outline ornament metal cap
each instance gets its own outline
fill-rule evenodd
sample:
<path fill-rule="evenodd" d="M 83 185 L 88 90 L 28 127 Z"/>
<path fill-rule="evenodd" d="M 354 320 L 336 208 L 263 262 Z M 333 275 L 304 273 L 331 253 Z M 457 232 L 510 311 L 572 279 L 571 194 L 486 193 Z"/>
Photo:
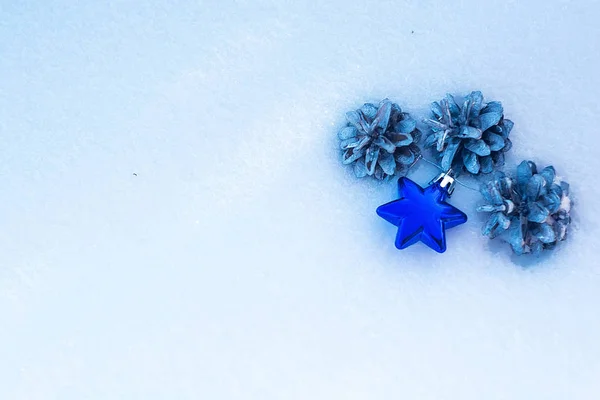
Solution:
<path fill-rule="evenodd" d="M 451 168 L 447 171 L 441 173 L 430 182 L 429 184 L 438 183 L 440 187 L 445 189 L 450 197 L 453 193 L 455 188 L 456 182 L 453 176 L 453 172 Z"/>

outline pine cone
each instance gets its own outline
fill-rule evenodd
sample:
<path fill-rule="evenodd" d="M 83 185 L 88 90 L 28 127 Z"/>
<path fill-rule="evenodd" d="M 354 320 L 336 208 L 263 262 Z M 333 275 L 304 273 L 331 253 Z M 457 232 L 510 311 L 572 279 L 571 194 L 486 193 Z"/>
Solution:
<path fill-rule="evenodd" d="M 488 204 L 478 207 L 477 211 L 492 213 L 482 230 L 483 234 L 493 238 L 499 235 L 504 235 L 516 254 L 531 253 L 538 255 L 545 249 L 552 249 L 559 242 L 566 238 L 567 228 L 571 221 L 570 215 L 571 203 L 569 196 L 569 185 L 556 177 L 555 169 L 551 166 L 547 167 L 538 173 L 536 165 L 531 161 L 524 161 L 518 166 L 516 179 L 508 177 L 501 173 L 480 190 Z"/>
<path fill-rule="evenodd" d="M 406 170 L 417 158 L 420 154 L 420 149 L 416 144 L 420 139 L 421 133 L 416 127 L 416 121 L 410 117 L 408 113 L 404 113 L 397 104 L 393 103 L 389 99 L 384 99 L 376 106 L 370 103 L 365 104 L 358 110 L 346 113 L 347 125 L 339 131 L 338 136 L 341 141 L 340 146 L 345 151 L 343 155 L 343 164 L 354 164 L 354 172 L 357 177 L 373 176 L 380 180 Z"/>
<path fill-rule="evenodd" d="M 441 166 L 444 170 L 452 169 L 457 172 L 465 170 L 474 175 L 493 172 L 494 166 L 500 166 L 504 164 L 504 153 L 513 147 L 508 137 L 513 126 L 513 122 L 503 117 L 503 108 L 500 102 L 490 102 L 484 105 L 482 93 L 477 90 L 466 96 L 462 109 L 458 106 L 453 96 L 449 94 L 439 102 L 434 102 L 431 106 L 433 118 L 423 120 L 433 130 L 426 140 L 425 147 L 434 147 Z"/>

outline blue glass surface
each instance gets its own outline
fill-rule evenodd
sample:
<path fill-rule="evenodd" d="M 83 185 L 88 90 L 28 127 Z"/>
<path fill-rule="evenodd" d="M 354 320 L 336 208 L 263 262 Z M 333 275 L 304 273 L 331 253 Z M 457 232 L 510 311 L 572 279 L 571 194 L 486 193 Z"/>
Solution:
<path fill-rule="evenodd" d="M 449 204 L 445 200 L 449 195 L 446 189 L 442 188 L 438 183 L 434 183 L 424 189 L 408 178 L 401 177 L 398 182 L 400 198 L 377 208 L 377 214 L 389 222 L 398 227 L 395 245 L 399 249 L 403 249 L 415 243 L 420 241 L 439 253 L 443 253 L 446 249 L 445 230 L 467 222 L 467 216 L 457 208 Z"/>

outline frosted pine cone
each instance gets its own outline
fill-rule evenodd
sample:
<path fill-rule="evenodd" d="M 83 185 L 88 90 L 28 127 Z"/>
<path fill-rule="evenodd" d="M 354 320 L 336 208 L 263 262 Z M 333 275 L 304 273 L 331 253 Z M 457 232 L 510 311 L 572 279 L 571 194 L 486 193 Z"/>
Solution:
<path fill-rule="evenodd" d="M 488 204 L 478 207 L 478 211 L 492 213 L 481 232 L 491 238 L 501 235 L 508 241 L 516 254 L 531 253 L 539 255 L 543 249 L 553 249 L 556 244 L 566 238 L 567 228 L 571 221 L 570 215 L 571 203 L 569 196 L 569 185 L 556 177 L 555 171 L 552 166 L 547 167 L 538 173 L 536 165 L 531 161 L 524 161 L 518 166 L 516 178 L 508 177 L 501 173 L 480 190 Z"/>
<path fill-rule="evenodd" d="M 343 158 L 343 164 L 354 164 L 355 175 L 360 178 L 369 175 L 381 180 L 403 171 L 414 162 L 420 154 L 420 149 L 416 144 L 420 139 L 421 133 L 416 127 L 416 121 L 407 113 L 402 112 L 399 106 L 386 98 L 376 106 L 370 103 L 365 104 L 358 110 L 346 113 L 347 125 L 339 131 L 338 136 L 341 141 L 340 146 L 344 151 Z"/>
<path fill-rule="evenodd" d="M 431 108 L 433 115 L 431 119 L 425 119 L 424 122 L 432 129 L 425 143 L 425 147 L 433 147 L 443 170 L 453 169 L 458 172 L 465 170 L 474 175 L 493 172 L 494 166 L 500 166 L 504 164 L 504 153 L 512 147 L 512 143 L 508 137 L 513 126 L 513 122 L 504 118 L 501 102 L 491 102 L 484 104 L 482 92 L 474 91 L 466 97 L 462 107 L 458 106 L 453 96 L 449 94 L 439 102 L 432 103 Z"/>

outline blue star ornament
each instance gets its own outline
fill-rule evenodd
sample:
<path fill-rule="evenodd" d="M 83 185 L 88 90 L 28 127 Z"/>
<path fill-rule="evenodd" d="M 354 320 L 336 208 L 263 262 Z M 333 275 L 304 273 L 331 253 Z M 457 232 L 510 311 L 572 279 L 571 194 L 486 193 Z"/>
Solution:
<path fill-rule="evenodd" d="M 444 200 L 452 193 L 438 181 L 433 183 L 424 189 L 410 179 L 403 177 L 398 182 L 400 198 L 377 208 L 377 214 L 387 221 L 398 227 L 395 244 L 398 249 L 404 249 L 420 241 L 439 253 L 445 252 L 446 248 L 445 230 L 467 222 L 467 215 Z"/>

